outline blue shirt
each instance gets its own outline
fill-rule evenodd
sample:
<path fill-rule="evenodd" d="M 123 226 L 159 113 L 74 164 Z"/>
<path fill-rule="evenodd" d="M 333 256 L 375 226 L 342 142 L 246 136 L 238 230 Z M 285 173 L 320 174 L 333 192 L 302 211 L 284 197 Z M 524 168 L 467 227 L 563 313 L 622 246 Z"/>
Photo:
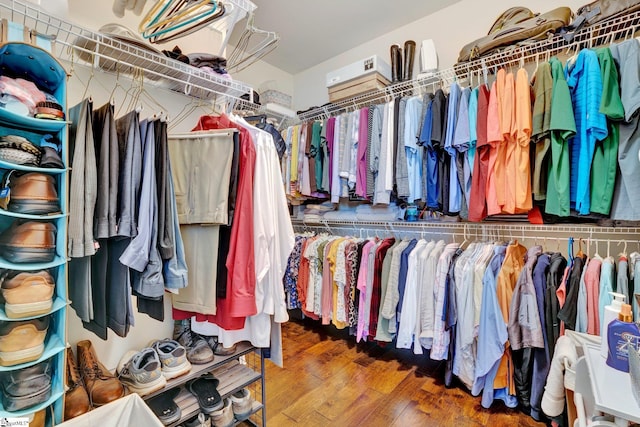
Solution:
<path fill-rule="evenodd" d="M 409 188 L 409 204 L 422 198 L 422 169 L 423 147 L 418 144 L 418 137 L 420 122 L 420 117 L 422 110 L 422 101 L 420 97 L 412 97 L 406 101 L 404 121 L 404 144 L 407 163 L 407 168 Z"/>
<path fill-rule="evenodd" d="M 566 79 L 570 89 L 576 125 L 576 134 L 569 142 L 571 156 L 570 179 L 570 195 L 571 205 L 582 215 L 590 214 L 590 173 L 596 142 L 606 138 L 608 134 L 606 116 L 599 111 L 603 87 L 599 63 L 595 52 L 585 48 L 578 55 L 574 63 L 569 63 L 565 70 Z"/>
<path fill-rule="evenodd" d="M 508 337 L 507 326 L 504 321 L 497 296 L 497 278 L 506 254 L 506 246 L 495 246 L 494 255 L 485 271 L 483 278 L 483 286 L 482 301 L 478 335 L 478 343 L 474 383 L 472 389 L 472 394 L 476 396 L 483 390 L 481 405 L 489 409 L 495 397 L 503 399 L 508 407 L 517 407 L 517 400 L 514 396 L 510 396 L 506 389 L 494 390 L 493 385 Z"/>
<path fill-rule="evenodd" d="M 473 173 L 477 140 L 477 118 L 478 102 L 479 88 L 474 88 L 471 92 L 468 105 L 469 129 L 469 148 L 467 152 L 467 160 L 472 175 Z"/>
<path fill-rule="evenodd" d="M 456 160 L 457 152 L 453 144 L 457 118 L 458 116 L 458 106 L 461 94 L 461 89 L 455 81 L 451 86 L 450 90 L 447 117 L 446 131 L 444 148 L 450 156 L 449 181 L 449 212 L 457 212 L 461 211 L 462 193 L 461 185 L 458 179 Z"/>
<path fill-rule="evenodd" d="M 471 90 L 468 88 L 464 88 L 461 93 L 458 110 L 458 114 L 454 137 L 453 140 L 453 145 L 457 151 L 463 155 L 462 170 L 463 181 L 460 185 L 467 201 L 469 200 L 471 187 L 471 172 L 468 163 L 467 153 L 470 146 L 470 135 L 469 110 L 468 103 L 470 98 Z M 460 180 L 460 175 L 458 172 L 458 177 Z"/>
<path fill-rule="evenodd" d="M 426 195 L 427 207 L 433 209 L 438 209 L 438 191 L 439 187 L 438 168 L 438 155 L 431 139 L 432 127 L 432 100 L 429 100 L 426 111 L 419 139 L 420 143 L 426 147 L 426 169 L 424 172 L 426 175 Z"/>

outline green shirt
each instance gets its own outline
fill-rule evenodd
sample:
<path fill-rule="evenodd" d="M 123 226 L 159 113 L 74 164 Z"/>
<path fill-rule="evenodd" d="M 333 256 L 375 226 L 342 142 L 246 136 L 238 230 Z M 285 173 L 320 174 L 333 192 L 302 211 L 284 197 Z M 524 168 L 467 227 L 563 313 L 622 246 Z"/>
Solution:
<path fill-rule="evenodd" d="M 553 80 L 551 74 L 551 68 L 549 63 L 545 62 L 540 64 L 535 74 L 533 86 L 534 97 L 535 97 L 532 113 L 532 139 L 535 143 L 535 161 L 534 165 L 532 186 L 533 196 L 535 200 L 546 200 L 547 181 L 549 170 L 550 127 Z"/>
<path fill-rule="evenodd" d="M 568 139 L 576 133 L 576 127 L 570 93 L 565 77 L 562 63 L 554 56 L 550 61 L 553 83 L 551 107 L 550 133 L 551 147 L 551 163 L 549 167 L 549 171 L 545 212 L 549 214 L 560 216 L 570 216 L 570 165 Z"/>
<path fill-rule="evenodd" d="M 603 87 L 602 97 L 599 111 L 607 117 L 608 135 L 605 139 L 596 142 L 591 171 L 591 212 L 605 215 L 609 215 L 614 191 L 617 169 L 617 162 L 619 139 L 619 125 L 615 122 L 624 119 L 624 109 L 620 95 L 619 76 L 610 49 L 607 47 L 596 50 L 601 72 Z"/>

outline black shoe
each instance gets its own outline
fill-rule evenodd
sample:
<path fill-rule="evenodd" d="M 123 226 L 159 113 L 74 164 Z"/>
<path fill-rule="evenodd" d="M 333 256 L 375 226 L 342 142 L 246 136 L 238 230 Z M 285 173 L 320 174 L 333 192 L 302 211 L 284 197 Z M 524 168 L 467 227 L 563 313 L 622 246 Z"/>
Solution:
<path fill-rule="evenodd" d="M 206 374 L 198 378 L 187 382 L 185 388 L 195 396 L 201 409 L 205 414 L 209 414 L 222 408 L 223 404 L 222 398 L 217 390 L 217 386 L 219 385 L 219 380 L 215 378 L 212 374 Z"/>
<path fill-rule="evenodd" d="M 158 418 L 164 425 L 169 425 L 180 419 L 182 415 L 180 409 L 174 400 L 179 393 L 180 389 L 176 387 L 167 391 L 148 400 L 146 403 Z"/>

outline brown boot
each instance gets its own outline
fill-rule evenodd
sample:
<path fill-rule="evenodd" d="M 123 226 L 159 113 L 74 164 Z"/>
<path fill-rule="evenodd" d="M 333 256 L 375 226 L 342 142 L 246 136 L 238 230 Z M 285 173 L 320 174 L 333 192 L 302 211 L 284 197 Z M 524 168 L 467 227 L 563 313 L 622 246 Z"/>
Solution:
<path fill-rule="evenodd" d="M 71 348 L 67 348 L 66 352 L 67 368 L 67 390 L 65 395 L 64 410 L 64 421 L 68 420 L 85 413 L 89 411 L 91 407 L 88 395 L 83 383 L 82 378 L 72 351 Z"/>
<path fill-rule="evenodd" d="M 84 340 L 77 343 L 77 351 L 78 363 L 83 380 L 93 407 L 98 407 L 125 396 L 125 389 L 122 383 L 101 364 L 98 360 L 91 342 L 88 340 Z"/>

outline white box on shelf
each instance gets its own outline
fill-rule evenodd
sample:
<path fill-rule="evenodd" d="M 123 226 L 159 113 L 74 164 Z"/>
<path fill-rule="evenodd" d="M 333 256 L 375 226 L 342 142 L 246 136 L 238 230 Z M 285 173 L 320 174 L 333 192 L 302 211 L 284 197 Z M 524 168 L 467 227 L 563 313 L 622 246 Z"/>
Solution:
<path fill-rule="evenodd" d="M 391 80 L 391 66 L 377 55 L 374 55 L 358 61 L 334 71 L 327 73 L 326 80 L 326 87 L 328 88 L 340 84 L 374 73 L 378 73 L 388 80 Z"/>

